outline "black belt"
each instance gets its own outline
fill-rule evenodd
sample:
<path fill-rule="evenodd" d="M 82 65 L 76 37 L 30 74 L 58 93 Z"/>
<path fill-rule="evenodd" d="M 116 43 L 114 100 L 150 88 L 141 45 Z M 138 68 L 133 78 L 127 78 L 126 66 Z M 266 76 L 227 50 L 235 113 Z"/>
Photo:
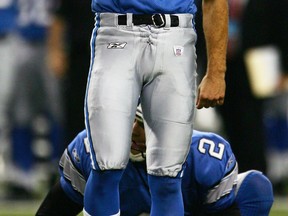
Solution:
<path fill-rule="evenodd" d="M 145 14 L 133 14 L 132 17 L 132 23 L 135 25 L 152 25 L 159 28 L 162 27 L 164 27 L 166 24 L 165 14 L 155 14 L 151 15 Z M 179 26 L 179 20 L 178 16 L 174 15 L 169 15 L 171 20 L 170 27 L 175 27 Z M 127 15 L 119 15 L 118 18 L 118 25 L 127 25 Z"/>

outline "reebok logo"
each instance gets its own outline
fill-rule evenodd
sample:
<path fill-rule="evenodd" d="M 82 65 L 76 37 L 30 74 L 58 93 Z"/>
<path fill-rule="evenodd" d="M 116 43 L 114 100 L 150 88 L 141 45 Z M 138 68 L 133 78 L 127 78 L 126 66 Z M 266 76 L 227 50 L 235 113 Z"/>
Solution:
<path fill-rule="evenodd" d="M 76 149 L 74 148 L 72 151 L 73 156 L 76 162 L 79 163 L 80 163 L 80 156 L 78 154 Z"/>
<path fill-rule="evenodd" d="M 124 49 L 125 45 L 126 47 L 127 42 L 112 42 L 106 47 L 109 49 Z"/>

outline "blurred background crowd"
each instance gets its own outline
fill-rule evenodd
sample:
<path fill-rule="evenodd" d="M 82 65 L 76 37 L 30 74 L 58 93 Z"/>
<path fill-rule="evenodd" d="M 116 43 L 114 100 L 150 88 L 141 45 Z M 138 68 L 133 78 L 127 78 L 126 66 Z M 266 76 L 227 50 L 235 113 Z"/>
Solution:
<path fill-rule="evenodd" d="M 84 127 L 84 99 L 90 60 L 90 37 L 94 23 L 90 0 L 0 0 L 0 199 L 40 198 L 46 192 L 57 177 L 58 161 L 64 149 L 69 143 Z M 230 13 L 226 79 L 227 83 L 225 104 L 219 108 L 199 110 L 196 116 L 196 129 L 217 132 L 228 139 L 238 160 L 240 170 L 257 169 L 268 175 L 273 184 L 275 194 L 288 196 L 288 30 L 288 0 L 229 0 Z M 200 12 L 196 17 L 198 68 L 199 77 L 205 72 L 206 59 L 205 42 L 201 26 L 202 18 Z M 200 10 L 201 10 L 201 0 L 195 0 Z"/>

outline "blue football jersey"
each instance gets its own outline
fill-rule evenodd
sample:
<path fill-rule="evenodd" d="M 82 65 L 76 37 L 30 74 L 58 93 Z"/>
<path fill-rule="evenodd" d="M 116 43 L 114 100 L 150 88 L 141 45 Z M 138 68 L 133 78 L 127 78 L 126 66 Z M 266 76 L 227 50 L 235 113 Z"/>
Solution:
<path fill-rule="evenodd" d="M 25 39 L 34 41 L 37 40 L 45 40 L 47 35 L 47 31 L 52 21 L 52 16 L 54 12 L 58 5 L 57 1 L 53 0 L 18 0 L 18 5 L 17 3 L 19 14 L 17 22 L 18 26 L 18 31 Z"/>
<path fill-rule="evenodd" d="M 17 11 L 16 6 L 16 1 L 14 0 L 0 0 L 0 34 L 5 34 L 15 30 L 16 24 Z"/>
<path fill-rule="evenodd" d="M 202 132 L 195 130 L 193 132 L 191 148 L 186 161 L 186 166 L 183 177 L 182 184 L 182 191 L 184 199 L 185 211 L 185 215 L 191 215 L 191 212 L 215 212 L 224 209 L 232 204 L 235 200 L 235 187 L 237 178 L 238 170 L 237 162 L 231 148 L 230 144 L 225 139 L 214 133 Z"/>
<path fill-rule="evenodd" d="M 197 10 L 193 0 L 172 0 L 174 1 L 168 0 L 92 0 L 92 8 L 93 12 L 101 12 L 124 13 L 147 14 L 162 13 L 171 14 L 182 13 L 186 13 L 195 14 Z"/>
<path fill-rule="evenodd" d="M 212 212 L 225 208 L 235 201 L 234 187 L 237 176 L 237 163 L 228 142 L 221 137 L 213 133 L 207 133 L 194 131 L 192 139 L 191 149 L 187 158 L 185 165 L 186 166 L 183 177 L 182 187 L 185 211 L 185 215 L 192 215 L 193 212 L 207 211 Z M 86 136 L 86 131 L 82 131 L 72 142 L 65 151 L 60 161 L 61 184 L 64 190 L 72 200 L 83 205 L 83 197 L 86 180 L 91 169 L 91 161 L 89 155 L 89 145 Z M 120 182 L 120 193 L 121 215 L 137 215 L 143 212 L 150 212 L 151 203 L 145 162 L 129 162 Z"/>

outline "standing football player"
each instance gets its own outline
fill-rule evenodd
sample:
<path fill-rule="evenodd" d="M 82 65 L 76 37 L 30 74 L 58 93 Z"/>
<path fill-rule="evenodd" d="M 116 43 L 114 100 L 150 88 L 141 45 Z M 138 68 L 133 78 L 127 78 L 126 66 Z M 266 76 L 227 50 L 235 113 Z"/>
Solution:
<path fill-rule="evenodd" d="M 195 31 L 194 20 L 197 9 L 193 0 L 117 0 L 92 0 L 92 9 L 96 14 L 96 21 L 91 40 L 91 63 L 88 78 L 85 102 L 85 114 L 87 134 L 91 148 L 92 168 L 86 186 L 84 200 L 84 215 L 101 216 L 120 215 L 119 184 L 129 159 L 130 147 L 130 140 L 136 107 L 140 98 L 147 127 L 145 127 L 147 136 L 147 161 L 148 183 L 151 193 L 152 207 L 151 216 L 184 216 L 184 211 L 181 190 L 181 177 L 184 170 L 184 163 L 189 151 L 193 125 L 195 108 L 212 107 L 223 104 L 225 91 L 226 52 L 228 29 L 228 13 L 227 0 L 203 0 L 203 25 L 206 39 L 208 62 L 207 71 L 199 86 L 197 96 L 196 83 L 196 61 L 195 46 L 197 35 Z"/>
<path fill-rule="evenodd" d="M 12 90 L 9 110 L 11 129 L 11 147 L 13 162 L 13 174 L 11 178 L 11 196 L 20 196 L 19 189 L 25 193 L 24 196 L 34 191 L 36 187 L 35 176 L 34 170 L 36 161 L 33 150 L 33 145 L 37 145 L 42 143 L 44 136 L 48 142 L 48 148 L 51 142 L 51 155 L 46 157 L 57 162 L 62 152 L 61 146 L 62 142 L 62 109 L 60 85 L 61 80 L 57 78 L 47 62 L 48 52 L 48 42 L 50 26 L 56 9 L 58 4 L 57 0 L 16 0 L 17 6 L 17 35 L 16 40 L 17 52 L 13 53 L 15 65 L 15 74 L 13 81 L 14 85 Z M 37 125 L 39 122 L 45 125 L 40 129 Z M 13 192 L 16 187 L 16 193 Z"/>
<path fill-rule="evenodd" d="M 7 141 L 9 121 L 8 113 L 9 107 L 9 101 L 11 97 L 12 88 L 14 84 L 13 80 L 14 76 L 15 68 L 15 62 L 13 57 L 15 53 L 16 46 L 15 45 L 15 35 L 17 13 L 16 0 L 0 0 L 0 60 L 1 58 L 0 67 L 0 157 L 1 161 L 4 161 L 4 165 L 5 171 L 0 173 L 0 183 L 6 180 L 5 172 L 9 172 L 9 168 L 7 168 L 10 162 L 10 158 L 6 157 L 10 154 L 7 154 L 9 150 L 9 142 Z"/>

